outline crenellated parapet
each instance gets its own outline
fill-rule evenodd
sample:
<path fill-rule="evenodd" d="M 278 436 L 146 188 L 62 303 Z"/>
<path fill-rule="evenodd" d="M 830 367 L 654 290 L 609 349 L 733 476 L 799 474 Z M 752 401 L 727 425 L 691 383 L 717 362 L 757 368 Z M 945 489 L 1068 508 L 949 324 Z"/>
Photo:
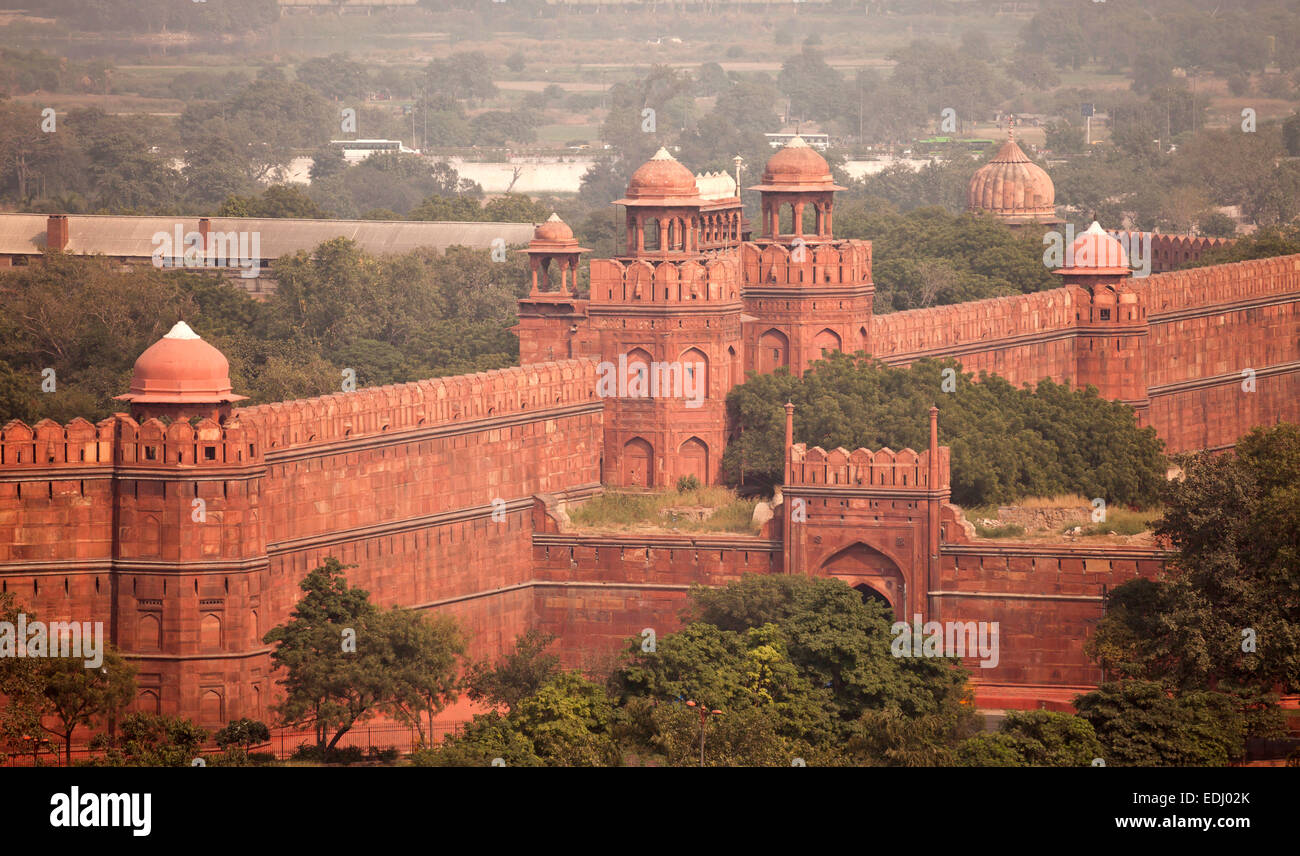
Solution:
<path fill-rule="evenodd" d="M 46 419 L 31 427 L 18 420 L 13 420 L 0 427 L 0 466 L 6 470 L 13 468 L 111 466 L 114 461 L 115 432 L 116 418 L 103 419 L 97 426 L 79 416 L 65 425 Z"/>
<path fill-rule="evenodd" d="M 747 291 L 756 287 L 860 285 L 872 283 L 872 247 L 869 241 L 852 240 L 823 244 L 796 244 L 747 242 L 740 247 Z"/>
<path fill-rule="evenodd" d="M 1231 245 L 1235 242 L 1234 238 L 1176 235 L 1117 230 L 1108 230 L 1110 234 L 1131 247 L 1144 246 L 1149 242 L 1151 270 L 1157 273 L 1171 271 L 1184 264 L 1198 260 L 1205 253 Z"/>
<path fill-rule="evenodd" d="M 118 464 L 125 466 L 162 468 L 185 467 L 211 468 L 262 464 L 263 445 L 256 421 L 245 422 L 236 416 L 221 424 L 208 418 L 168 423 L 154 417 L 139 423 L 126 416 L 118 416 Z"/>
<path fill-rule="evenodd" d="M 740 301 L 740 267 L 732 257 L 719 257 L 707 261 L 681 260 L 664 261 L 600 259 L 590 262 L 591 282 L 591 305 L 659 306 L 670 307 L 712 304 L 721 305 Z"/>
<path fill-rule="evenodd" d="M 930 480 L 931 450 L 917 452 L 909 448 L 894 451 L 886 447 L 876 451 L 860 448 L 850 451 L 840 447 L 828 451 L 818 446 L 807 448 L 805 444 L 794 444 L 791 450 L 790 475 L 787 486 L 806 486 L 860 488 L 887 488 L 891 490 L 916 491 L 945 490 L 949 488 L 949 447 L 938 447 L 938 482 L 932 486 Z"/>
<path fill-rule="evenodd" d="M 64 425 L 45 419 L 30 427 L 20 421 L 11 421 L 0 429 L 0 469 L 80 468 L 94 466 L 171 467 L 175 466 L 222 467 L 260 461 L 260 440 L 255 426 L 233 419 L 222 425 L 208 418 L 173 422 L 152 418 L 140 424 L 126 414 L 118 414 L 94 425 L 80 417 Z"/>
<path fill-rule="evenodd" d="M 271 451 L 462 422 L 493 419 L 593 402 L 596 395 L 596 371 L 593 361 L 579 359 L 532 364 L 525 366 L 338 393 L 320 397 L 242 408 L 236 412 L 241 419 L 259 424 Z"/>
<path fill-rule="evenodd" d="M 1230 304 L 1300 291 L 1300 254 L 1298 254 L 1157 274 L 1141 279 L 1137 285 L 1146 291 L 1148 308 L 1151 315 L 1162 315 L 1209 306 Z"/>
<path fill-rule="evenodd" d="M 1060 288 L 1046 291 L 894 313 L 871 317 L 873 354 L 883 359 L 900 355 L 913 355 L 923 352 L 1066 329 L 1081 321 L 1089 300 L 1087 293 L 1078 288 Z"/>

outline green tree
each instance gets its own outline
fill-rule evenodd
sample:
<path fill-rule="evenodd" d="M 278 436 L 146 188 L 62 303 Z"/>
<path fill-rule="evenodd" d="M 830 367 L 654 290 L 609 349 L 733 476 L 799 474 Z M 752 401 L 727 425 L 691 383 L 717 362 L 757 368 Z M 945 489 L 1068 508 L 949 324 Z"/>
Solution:
<path fill-rule="evenodd" d="M 369 79 L 364 65 L 342 53 L 337 53 L 322 57 L 313 57 L 299 64 L 296 70 L 296 78 L 325 97 L 336 101 L 349 96 L 365 96 L 369 87 Z"/>
<path fill-rule="evenodd" d="M 416 727 L 422 744 L 432 743 L 435 717 L 459 697 L 459 675 L 460 659 L 465 651 L 465 640 L 455 619 L 446 615 L 429 616 L 415 610 L 395 609 L 387 613 L 389 641 L 396 666 L 397 687 L 390 710 L 401 721 Z M 428 732 L 423 728 L 427 720 Z"/>
<path fill-rule="evenodd" d="M 417 766 L 446 767 L 484 767 L 492 765 L 497 758 L 510 767 L 545 767 L 545 761 L 536 754 L 532 741 L 518 729 L 511 719 L 494 711 L 476 716 L 460 732 L 447 736 L 437 748 L 426 748 L 413 753 L 411 762 Z"/>
<path fill-rule="evenodd" d="M 88 727 L 115 716 L 134 698 L 136 670 L 106 641 L 102 665 L 98 668 L 87 668 L 83 657 L 49 657 L 43 660 L 40 677 L 44 701 L 40 712 L 57 720 L 54 726 L 41 725 L 43 729 L 60 737 L 64 741 L 65 763 L 71 765 L 71 741 L 77 727 Z"/>
<path fill-rule="evenodd" d="M 1111 674 L 1164 682 L 1181 690 L 1216 689 L 1259 697 L 1276 689 L 1291 693 L 1300 687 L 1300 511 L 1300 427 L 1287 423 L 1256 429 L 1239 440 L 1234 454 L 1217 456 L 1202 453 L 1180 459 L 1185 477 L 1169 483 L 1165 495 L 1165 513 L 1156 530 L 1177 552 L 1163 581 L 1133 580 L 1110 593 L 1106 613 L 1087 649 Z"/>
<path fill-rule="evenodd" d="M 788 97 L 792 115 L 811 120 L 825 119 L 832 116 L 841 97 L 841 90 L 844 84 L 841 75 L 827 64 L 820 50 L 806 43 L 799 54 L 791 57 L 784 62 L 778 78 L 782 93 Z"/>
<path fill-rule="evenodd" d="M 728 409 L 740 432 L 724 453 L 722 468 L 729 482 L 778 484 L 783 471 L 784 403 L 794 402 L 795 441 L 824 448 L 923 449 L 928 443 L 926 420 L 918 417 L 937 401 L 942 404 L 939 441 L 952 449 L 951 476 L 954 502 L 968 506 L 1013 500 L 1019 497 L 1079 493 L 1117 503 L 1150 505 L 1157 499 L 1166 472 L 1162 444 L 1152 428 L 1138 428 L 1132 409 L 1120 403 L 1103 401 L 1094 390 L 1073 390 L 1045 379 L 1032 388 L 1016 389 L 1000 377 L 981 374 L 978 383 L 955 363 L 922 360 L 905 369 L 889 368 L 860 354 L 831 353 L 798 379 L 785 372 L 753 376 L 728 394 Z M 945 372 L 951 369 L 952 392 L 942 393 Z"/>
<path fill-rule="evenodd" d="M 218 211 L 216 216 L 229 217 L 294 218 L 322 219 L 329 217 L 329 213 L 316 204 L 301 188 L 295 185 L 282 184 L 270 186 L 263 191 L 260 197 L 230 197 L 224 201 Z"/>
<path fill-rule="evenodd" d="M 224 762 L 234 766 L 243 766 L 249 762 L 249 750 L 252 746 L 267 743 L 270 739 L 270 730 L 263 722 L 245 717 L 238 720 L 232 720 L 214 735 L 215 743 L 225 752 Z"/>
<path fill-rule="evenodd" d="M 259 78 L 221 102 L 190 104 L 179 121 L 178 130 L 186 149 L 200 148 L 213 131 L 212 119 L 224 125 L 226 134 L 241 154 L 240 162 L 248 174 L 258 181 L 271 176 L 275 170 L 287 166 L 299 149 L 319 146 L 330 138 L 332 128 L 338 128 L 338 112 L 325 98 L 304 83 Z"/>
<path fill-rule="evenodd" d="M 535 693 L 559 672 L 559 657 L 545 652 L 554 641 L 554 637 L 534 629 L 530 629 L 516 639 L 514 650 L 493 664 L 483 661 L 476 662 L 467 669 L 464 683 L 470 700 L 495 706 L 503 706 L 511 711 L 523 699 Z"/>
<path fill-rule="evenodd" d="M 1224 766 L 1243 756 L 1245 731 L 1243 717 L 1235 700 L 1224 694 L 1200 691 L 1174 695 L 1158 683 L 1143 681 L 1125 681 L 1121 683 L 1104 683 L 1094 691 L 1074 699 L 1078 715 L 1091 724 L 1103 748 L 1101 756 L 1108 766 Z"/>
<path fill-rule="evenodd" d="M 483 53 L 476 51 L 455 53 L 444 59 L 434 59 L 424 70 L 424 88 L 426 92 L 442 95 L 461 100 L 482 101 L 495 96 L 498 90 L 493 82 L 492 65 Z"/>
<path fill-rule="evenodd" d="M 349 585 L 344 572 L 348 568 L 330 556 L 299 583 L 304 594 L 290 614 L 289 621 L 270 630 L 262 641 L 276 646 L 271 655 L 274 667 L 285 672 L 277 682 L 284 688 L 285 698 L 272 708 L 286 725 L 313 728 L 318 749 L 323 753 L 332 750 L 349 730 L 394 701 L 397 686 L 392 649 L 381 612 L 371 603 L 367 592 Z"/>
<path fill-rule="evenodd" d="M 200 756 L 201 748 L 207 739 L 207 732 L 188 719 L 149 713 L 136 712 L 126 715 L 119 725 L 118 736 L 100 735 L 91 747 L 106 750 L 102 757 L 93 762 L 96 766 L 192 767 L 194 759 Z"/>
<path fill-rule="evenodd" d="M 1103 757 L 1104 750 L 1098 741 L 1091 723 L 1086 719 L 1071 714 L 1040 710 L 1036 711 L 1009 711 L 996 734 L 974 736 L 963 742 L 957 750 L 960 763 L 966 766 L 1090 766 L 1095 758 Z"/>
<path fill-rule="evenodd" d="M 326 144 L 315 149 L 312 154 L 312 166 L 310 170 L 310 177 L 313 183 L 336 177 L 349 167 L 340 146 Z"/>
<path fill-rule="evenodd" d="M 517 728 L 532 741 L 535 753 L 549 766 L 605 766 L 618 764 L 619 758 L 618 749 L 611 735 L 614 707 L 601 686 L 574 672 L 563 672 L 553 677 L 531 694 L 521 699 L 511 711 L 510 718 Z"/>
<path fill-rule="evenodd" d="M 1284 121 L 1282 126 L 1283 142 L 1287 154 L 1293 157 L 1300 156 L 1300 112 L 1293 114 Z"/>
<path fill-rule="evenodd" d="M 38 658 L 7 656 L 0 657 L 0 694 L 6 698 L 6 704 L 0 708 L 0 737 L 13 753 L 31 753 L 33 765 L 39 764 L 39 753 L 49 740 L 41 738 L 46 673 L 43 661 Z M 17 626 L 20 614 L 26 613 L 29 621 L 36 617 L 27 612 L 10 592 L 0 592 L 0 620 L 11 626 Z M 16 644 L 26 645 L 27 640 L 16 640 Z"/>

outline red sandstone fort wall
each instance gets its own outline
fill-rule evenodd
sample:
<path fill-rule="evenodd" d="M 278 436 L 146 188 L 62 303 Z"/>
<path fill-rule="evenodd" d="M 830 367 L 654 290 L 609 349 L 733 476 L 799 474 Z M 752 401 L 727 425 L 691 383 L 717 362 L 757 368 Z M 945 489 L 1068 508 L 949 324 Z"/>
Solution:
<path fill-rule="evenodd" d="M 961 361 L 964 371 L 977 373 L 982 370 L 1001 375 L 1014 384 L 1031 383 L 1047 376 L 1060 383 L 1073 378 L 1076 364 L 1075 340 L 1071 332 L 1081 313 L 1086 318 L 1087 295 L 1079 289 L 1066 288 L 871 317 L 871 338 L 873 355 L 892 365 L 904 365 L 923 357 L 955 357 Z"/>
<path fill-rule="evenodd" d="M 1073 693 L 1101 681 L 1101 672 L 1084 653 L 1084 646 L 1103 613 L 1105 592 L 1140 575 L 1152 579 L 1164 566 L 1164 554 L 1158 550 L 1115 545 L 1073 546 L 973 541 L 941 547 L 940 575 L 929 598 L 933 621 L 999 622 L 999 655 L 996 667 L 982 668 L 977 657 L 965 657 L 981 706 L 1018 706 L 998 697 L 1008 684 L 1040 688 L 1038 697 L 1054 699 L 1063 705 Z"/>
<path fill-rule="evenodd" d="M 224 426 L 115 417 L 100 424 L 9 423 L 0 432 L 0 584 L 40 618 L 99 621 L 140 669 L 138 708 L 188 716 L 212 726 L 242 715 L 265 716 L 275 693 L 264 633 L 289 617 L 303 576 L 331 555 L 356 566 L 348 580 L 370 591 L 375 602 L 450 611 L 464 620 L 474 656 L 496 656 L 532 621 L 530 517 L 533 493 L 589 492 L 598 482 L 603 410 L 595 395 L 595 365 L 589 361 L 568 361 L 239 409 Z M 201 519 L 195 515 L 195 499 L 207 503 Z"/>
<path fill-rule="evenodd" d="M 658 637 L 680 628 L 679 612 L 687 605 L 687 593 L 692 585 L 722 586 L 750 573 L 781 573 L 781 542 L 745 536 L 608 535 L 539 532 L 532 540 L 536 626 L 560 638 L 556 648 L 569 668 L 601 667 L 633 637 L 640 638 L 642 629 L 652 628 Z"/>
<path fill-rule="evenodd" d="M 1149 386 L 1155 386 L 1228 373 L 1239 373 L 1244 368 L 1261 368 L 1296 361 L 1300 329 L 1300 317 L 1296 309 L 1300 296 L 1300 256 L 1289 256 L 1154 275 L 1140 282 L 1146 294 L 1148 317 L 1152 325 L 1148 354 Z"/>
<path fill-rule="evenodd" d="M 533 493 L 589 490 L 598 484 L 603 411 L 595 393 L 595 365 L 589 361 L 567 361 L 347 393 L 308 401 L 249 408 L 263 422 L 268 439 L 267 526 L 270 563 L 265 611 L 267 628 L 284 619 L 299 596 L 296 581 L 331 555 L 357 568 L 349 572 L 349 581 L 370 591 L 376 603 L 443 610 L 462 619 L 474 657 L 496 657 L 528 627 L 532 618 L 530 524 Z"/>
<path fill-rule="evenodd" d="M 1150 408 L 1147 424 L 1154 426 L 1172 451 L 1226 447 L 1257 424 L 1300 420 L 1300 398 L 1296 397 L 1300 352 L 1300 256 L 1289 256 L 1153 275 L 1133 283 L 1144 299 L 1150 330 L 1145 346 L 1145 375 Z M 1087 294 L 1080 289 L 1064 288 L 1040 293 L 877 316 L 872 319 L 872 347 L 875 355 L 892 365 L 904 365 L 922 357 L 952 357 L 961 361 L 965 371 L 999 373 L 1015 384 L 1032 383 L 1043 377 L 1079 384 L 1078 323 L 1087 319 Z M 1242 387 L 1246 368 L 1253 371 L 1254 392 Z"/>
<path fill-rule="evenodd" d="M 1159 273 L 1173 270 L 1189 262 L 1198 260 L 1206 252 L 1224 247 L 1233 243 L 1234 239 L 1230 238 L 1158 234 L 1115 230 L 1106 230 L 1112 235 L 1126 242 L 1125 246 L 1136 248 L 1141 245 L 1145 250 L 1146 241 L 1150 241 L 1151 263 L 1152 271 Z"/>
<path fill-rule="evenodd" d="M 1144 280 L 1151 331 L 1146 360 L 1152 422 L 1171 449 L 1225 448 L 1256 425 L 1300 420 L 1300 281 L 1300 256 L 1289 256 L 1155 275 Z"/>

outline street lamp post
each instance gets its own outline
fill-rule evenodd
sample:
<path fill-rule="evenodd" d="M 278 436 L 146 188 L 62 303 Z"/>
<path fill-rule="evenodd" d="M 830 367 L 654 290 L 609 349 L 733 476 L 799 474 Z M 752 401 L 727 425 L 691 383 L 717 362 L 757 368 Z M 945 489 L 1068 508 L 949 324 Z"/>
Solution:
<path fill-rule="evenodd" d="M 708 716 L 723 715 L 722 710 L 710 709 L 707 705 L 699 704 L 693 700 L 688 700 L 684 703 L 689 707 L 694 707 L 698 708 L 700 719 L 699 762 L 700 767 L 704 767 L 705 740 L 706 730 L 706 723 Z"/>

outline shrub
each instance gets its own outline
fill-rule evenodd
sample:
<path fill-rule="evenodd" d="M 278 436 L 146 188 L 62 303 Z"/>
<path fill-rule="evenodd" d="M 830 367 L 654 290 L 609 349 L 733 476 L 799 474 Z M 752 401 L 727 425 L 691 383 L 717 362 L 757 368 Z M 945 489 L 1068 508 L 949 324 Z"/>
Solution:
<path fill-rule="evenodd" d="M 676 489 L 678 493 L 685 493 L 700 489 L 701 483 L 697 477 L 693 475 L 684 475 L 679 478 L 676 483 Z"/>
<path fill-rule="evenodd" d="M 367 753 L 367 759 L 373 761 L 378 761 L 388 763 L 392 763 L 397 760 L 399 753 L 397 747 L 387 747 L 383 748 L 371 746 Z"/>
<path fill-rule="evenodd" d="M 304 743 L 299 746 L 292 756 L 293 760 L 304 761 L 312 761 L 335 764 L 349 764 L 361 762 L 364 758 L 363 749 L 353 746 L 322 750 L 317 746 Z"/>

